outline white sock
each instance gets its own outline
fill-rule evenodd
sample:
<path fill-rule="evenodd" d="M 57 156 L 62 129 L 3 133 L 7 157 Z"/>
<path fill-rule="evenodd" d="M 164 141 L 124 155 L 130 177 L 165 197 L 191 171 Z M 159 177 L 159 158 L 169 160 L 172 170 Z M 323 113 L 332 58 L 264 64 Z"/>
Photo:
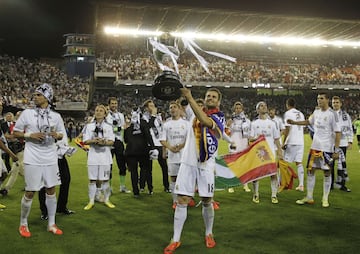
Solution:
<path fill-rule="evenodd" d="M 109 198 L 111 194 L 110 187 L 110 185 L 108 181 L 102 183 L 102 188 L 104 195 L 104 202 L 110 201 L 109 200 Z"/>
<path fill-rule="evenodd" d="M 329 176 L 324 176 L 323 185 L 323 198 L 324 200 L 328 200 L 328 197 L 330 192 L 331 186 L 331 175 Z"/>
<path fill-rule="evenodd" d="M 202 203 L 202 215 L 204 220 L 205 228 L 205 234 L 206 236 L 210 234 L 212 234 L 212 232 L 214 221 L 214 211 L 213 207 L 212 202 L 208 203 Z"/>
<path fill-rule="evenodd" d="M 169 185 L 172 195 L 173 202 L 174 204 L 177 200 L 177 194 L 174 193 L 175 186 L 175 182 L 170 182 L 170 187 Z"/>
<path fill-rule="evenodd" d="M 258 196 L 259 196 L 259 182 L 258 181 L 254 181 L 253 184 L 253 190 L 255 195 Z"/>
<path fill-rule="evenodd" d="M 308 174 L 307 177 L 307 198 L 309 199 L 313 199 L 313 193 L 316 179 L 315 175 L 312 175 Z"/>
<path fill-rule="evenodd" d="M 28 220 L 27 220 L 30 213 L 31 208 L 33 199 L 29 199 L 24 196 L 23 197 L 21 200 L 21 210 L 20 225 L 28 225 Z"/>
<path fill-rule="evenodd" d="M 89 183 L 88 188 L 88 192 L 90 203 L 94 203 L 96 190 L 96 183 Z"/>
<path fill-rule="evenodd" d="M 304 169 L 302 164 L 298 164 L 297 167 L 298 176 L 299 182 L 299 186 L 304 186 Z"/>
<path fill-rule="evenodd" d="M 187 205 L 181 204 L 177 204 L 174 215 L 174 228 L 173 241 L 175 242 L 179 242 L 180 240 L 181 235 L 184 223 L 185 223 L 187 216 Z"/>
<path fill-rule="evenodd" d="M 55 224 L 55 218 L 57 202 L 56 194 L 50 195 L 46 194 L 46 198 L 45 203 L 47 208 L 48 214 L 48 225 L 51 226 L 54 224 Z"/>
<path fill-rule="evenodd" d="M 271 183 L 272 197 L 276 197 L 277 196 L 278 186 L 278 181 L 277 177 L 271 177 Z"/>

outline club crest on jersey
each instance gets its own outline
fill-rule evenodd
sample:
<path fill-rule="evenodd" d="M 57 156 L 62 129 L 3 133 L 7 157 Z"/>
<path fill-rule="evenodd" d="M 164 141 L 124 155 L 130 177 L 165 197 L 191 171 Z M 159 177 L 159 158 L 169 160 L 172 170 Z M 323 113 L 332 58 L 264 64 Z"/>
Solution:
<path fill-rule="evenodd" d="M 258 157 L 262 162 L 266 161 L 271 160 L 271 158 L 269 154 L 269 153 L 265 147 L 266 146 L 261 146 L 257 149 L 256 153 Z"/>

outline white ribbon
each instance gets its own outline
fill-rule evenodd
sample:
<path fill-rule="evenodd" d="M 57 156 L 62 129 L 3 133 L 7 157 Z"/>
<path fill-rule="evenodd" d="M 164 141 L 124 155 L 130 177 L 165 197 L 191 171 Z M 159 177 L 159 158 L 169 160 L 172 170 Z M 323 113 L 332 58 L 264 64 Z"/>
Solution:
<path fill-rule="evenodd" d="M 236 58 L 221 53 L 210 51 L 206 51 L 200 48 L 192 39 L 182 38 L 181 38 L 184 45 L 185 50 L 188 49 L 195 57 L 200 63 L 207 73 L 211 75 L 211 74 L 208 67 L 209 63 L 205 60 L 205 58 L 198 54 L 198 53 L 195 49 L 199 50 L 207 54 L 215 56 L 236 63 Z M 157 50 L 164 54 L 169 55 L 175 68 L 176 72 L 176 73 L 180 74 L 179 73 L 177 62 L 179 55 L 174 54 L 168 47 L 168 46 L 161 43 L 153 39 L 149 38 L 149 42 L 152 46 L 154 51 Z M 157 62 L 161 70 L 169 70 L 173 71 L 171 68 L 158 61 L 155 59 Z M 175 48 L 177 48 L 177 45 L 175 45 Z"/>
<path fill-rule="evenodd" d="M 208 54 L 211 55 L 225 59 L 232 62 L 236 63 L 236 58 L 220 53 L 211 51 L 206 51 L 200 48 L 193 40 L 185 38 L 182 38 L 182 40 L 184 44 L 185 49 L 189 49 L 192 54 L 196 57 L 204 69 L 210 74 L 210 72 L 208 68 L 208 64 L 210 64 L 201 56 L 200 56 L 194 48 L 194 47 L 199 50 Z"/>

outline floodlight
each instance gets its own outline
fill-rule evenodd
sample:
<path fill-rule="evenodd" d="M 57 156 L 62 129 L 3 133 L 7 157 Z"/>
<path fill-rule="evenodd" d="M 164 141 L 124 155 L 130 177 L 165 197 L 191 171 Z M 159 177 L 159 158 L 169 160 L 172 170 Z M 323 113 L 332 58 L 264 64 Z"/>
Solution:
<path fill-rule="evenodd" d="M 215 41 L 235 42 L 248 43 L 271 44 L 295 45 L 316 46 L 329 47 L 327 46 L 346 47 L 353 47 L 355 48 L 360 47 L 360 41 L 351 41 L 331 40 L 327 40 L 320 38 L 306 38 L 294 36 L 285 36 L 275 37 L 260 35 L 229 34 L 219 33 L 203 33 L 195 31 L 174 31 L 170 32 L 171 36 L 181 38 Z M 116 27 L 110 26 L 105 26 L 104 29 L 105 34 L 116 36 L 122 35 L 143 36 L 152 36 L 157 37 L 161 36 L 165 32 L 154 30 L 156 31 L 127 28 Z"/>

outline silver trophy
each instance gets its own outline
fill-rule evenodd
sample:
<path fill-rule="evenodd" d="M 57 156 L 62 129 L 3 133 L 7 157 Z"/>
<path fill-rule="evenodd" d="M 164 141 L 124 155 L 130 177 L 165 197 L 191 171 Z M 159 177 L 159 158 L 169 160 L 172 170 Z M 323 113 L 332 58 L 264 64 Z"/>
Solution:
<path fill-rule="evenodd" d="M 178 73 L 178 68 L 177 61 L 180 55 L 180 52 L 177 46 L 176 40 L 168 33 L 164 33 L 158 40 L 150 39 L 148 41 L 148 48 L 151 52 L 154 60 L 158 65 L 162 71 L 162 73 L 156 77 L 152 89 L 153 96 L 161 100 L 166 100 L 166 101 L 178 99 L 181 95 L 180 89 L 184 86 L 181 84 L 180 77 Z"/>

